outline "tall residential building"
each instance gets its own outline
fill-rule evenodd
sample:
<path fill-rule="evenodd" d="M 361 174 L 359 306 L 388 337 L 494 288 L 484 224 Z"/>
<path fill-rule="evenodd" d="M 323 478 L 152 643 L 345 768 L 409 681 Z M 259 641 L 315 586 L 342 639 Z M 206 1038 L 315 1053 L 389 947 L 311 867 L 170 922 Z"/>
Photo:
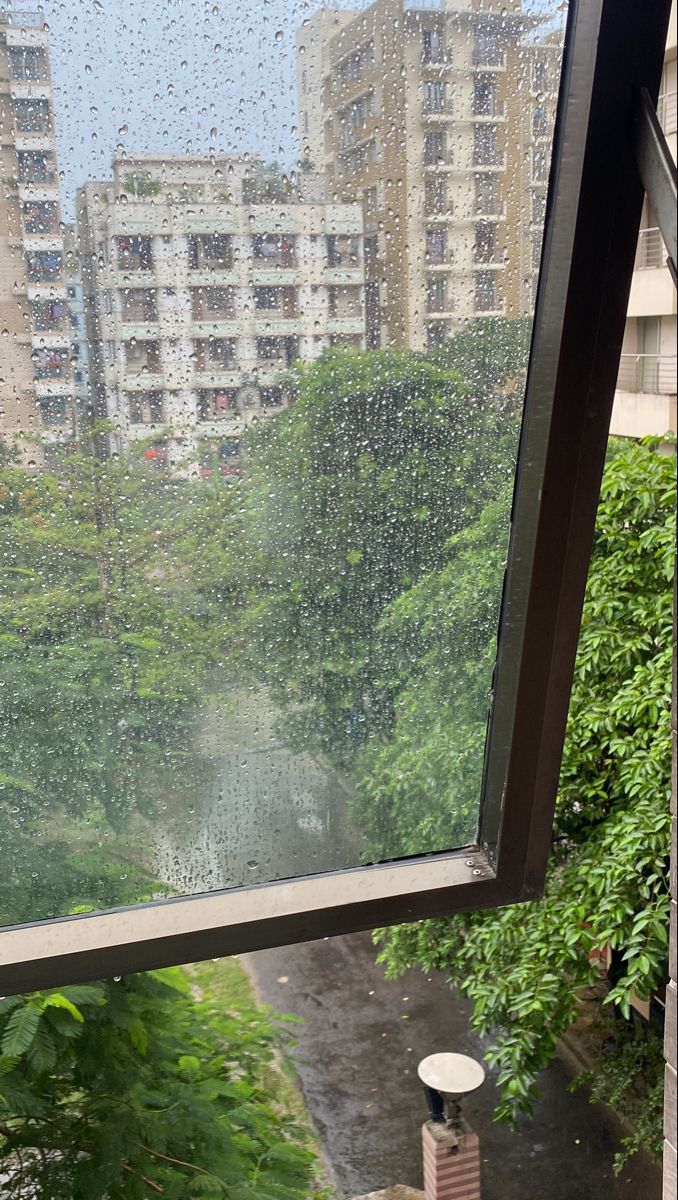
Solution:
<path fill-rule="evenodd" d="M 305 170 L 292 180 L 252 158 L 160 157 L 145 155 L 114 161 L 112 181 L 87 183 L 77 194 L 77 221 L 85 289 L 94 407 L 99 415 L 109 417 L 115 430 L 114 447 L 145 439 L 158 440 L 148 453 L 165 456 L 171 465 L 194 463 L 221 453 L 226 472 L 237 457 L 239 437 L 247 424 L 287 404 L 289 371 L 297 360 L 311 361 L 330 345 L 364 346 L 364 311 L 362 213 L 358 204 L 327 202 L 323 177 Z"/>
<path fill-rule="evenodd" d="M 337 199 L 362 201 L 365 226 L 367 340 L 370 346 L 401 344 L 416 349 L 437 347 L 471 315 L 517 316 L 531 311 L 540 254 L 554 112 L 559 77 L 561 36 L 522 14 L 519 0 L 448 0 L 448 4 L 413 8 L 404 0 L 377 0 L 362 12 L 321 10 L 307 22 L 297 36 L 297 83 L 301 151 L 326 172 Z"/>
<path fill-rule="evenodd" d="M 677 318 L 676 289 L 666 265 L 667 253 L 654 217 L 646 199 L 643 211 L 611 428 L 612 432 L 624 436 L 662 435 L 668 431 L 678 433 L 677 396 Z M 677 156 L 677 34 L 676 3 L 672 7 L 658 110 L 658 114 L 674 160 Z"/>
<path fill-rule="evenodd" d="M 73 391 L 59 191 L 47 31 L 42 14 L 24 12 L 13 14 L 1 11 L 0 22 L 0 322 L 3 334 L 0 376 L 0 440 L 17 448 L 23 465 L 40 466 L 44 460 L 43 445 L 69 438 L 73 431 Z"/>
<path fill-rule="evenodd" d="M 80 248 L 74 224 L 69 224 L 64 229 L 65 275 L 67 291 L 67 303 L 73 371 L 75 424 L 78 431 L 91 420 L 93 414 L 90 381 L 89 345 L 87 331 L 83 276 Z"/>

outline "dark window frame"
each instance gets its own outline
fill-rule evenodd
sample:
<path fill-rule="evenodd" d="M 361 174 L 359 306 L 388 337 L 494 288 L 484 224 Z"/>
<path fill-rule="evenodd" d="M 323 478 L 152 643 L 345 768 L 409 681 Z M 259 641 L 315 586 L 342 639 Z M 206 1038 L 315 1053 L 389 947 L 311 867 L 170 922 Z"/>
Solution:
<path fill-rule="evenodd" d="M 646 87 L 655 104 L 660 86 L 670 0 L 647 0 L 641 9 L 634 0 L 572 0 L 547 204 L 543 259 L 538 290 L 516 484 L 478 833 L 474 846 L 404 860 L 29 924 L 5 930 L 0 940 L 0 989 L 4 994 L 213 957 L 460 911 L 538 898 L 543 887 L 583 599 L 643 199 L 629 131 L 637 88 Z"/>

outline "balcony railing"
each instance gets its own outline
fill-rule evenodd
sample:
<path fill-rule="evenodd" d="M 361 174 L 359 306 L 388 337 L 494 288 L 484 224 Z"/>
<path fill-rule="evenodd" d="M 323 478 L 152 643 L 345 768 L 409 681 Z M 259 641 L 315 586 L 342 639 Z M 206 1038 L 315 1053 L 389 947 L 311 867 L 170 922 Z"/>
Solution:
<path fill-rule="evenodd" d="M 676 388 L 677 357 L 673 356 L 653 354 L 635 354 L 623 353 L 621 357 L 617 385 L 618 390 L 630 392 L 640 392 L 658 394 L 675 394 Z"/>
<path fill-rule="evenodd" d="M 0 17 L 0 22 L 12 27 L 29 28 L 44 28 L 44 14 L 40 12 L 24 10 L 14 10 L 10 12 L 4 10 Z"/>
<path fill-rule="evenodd" d="M 661 268 L 666 263 L 667 251 L 657 227 L 640 229 L 634 267 L 637 270 Z"/>
<path fill-rule="evenodd" d="M 658 101 L 657 113 L 661 125 L 665 133 L 676 133 L 678 126 L 677 99 L 677 91 L 673 90 L 660 95 Z"/>
<path fill-rule="evenodd" d="M 505 106 L 503 101 L 495 98 L 480 98 L 474 97 L 473 114 L 473 119 L 502 119 L 505 115 Z"/>

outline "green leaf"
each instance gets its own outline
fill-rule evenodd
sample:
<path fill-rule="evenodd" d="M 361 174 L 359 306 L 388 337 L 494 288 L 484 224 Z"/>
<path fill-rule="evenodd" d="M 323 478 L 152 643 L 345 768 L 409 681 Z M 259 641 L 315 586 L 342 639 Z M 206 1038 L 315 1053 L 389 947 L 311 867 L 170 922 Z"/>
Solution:
<path fill-rule="evenodd" d="M 14 1010 L 8 1020 L 3 1035 L 1 1045 L 3 1055 L 10 1057 L 17 1057 L 23 1055 L 31 1045 L 40 1021 L 41 1011 L 30 1003 L 25 1003 L 22 1007 Z"/>

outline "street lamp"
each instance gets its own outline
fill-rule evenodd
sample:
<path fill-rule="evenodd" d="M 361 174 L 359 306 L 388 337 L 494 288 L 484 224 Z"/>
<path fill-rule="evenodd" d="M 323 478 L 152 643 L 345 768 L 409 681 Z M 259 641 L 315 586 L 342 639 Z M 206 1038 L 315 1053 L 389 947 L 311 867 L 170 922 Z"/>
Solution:
<path fill-rule="evenodd" d="M 456 1133 L 461 1131 L 461 1106 L 463 1098 L 479 1088 L 485 1080 L 485 1071 L 481 1064 L 469 1056 L 455 1053 L 437 1053 L 427 1057 L 418 1064 L 417 1072 L 423 1086 L 431 1121 L 438 1124 L 443 1124 L 450 1130 Z"/>

